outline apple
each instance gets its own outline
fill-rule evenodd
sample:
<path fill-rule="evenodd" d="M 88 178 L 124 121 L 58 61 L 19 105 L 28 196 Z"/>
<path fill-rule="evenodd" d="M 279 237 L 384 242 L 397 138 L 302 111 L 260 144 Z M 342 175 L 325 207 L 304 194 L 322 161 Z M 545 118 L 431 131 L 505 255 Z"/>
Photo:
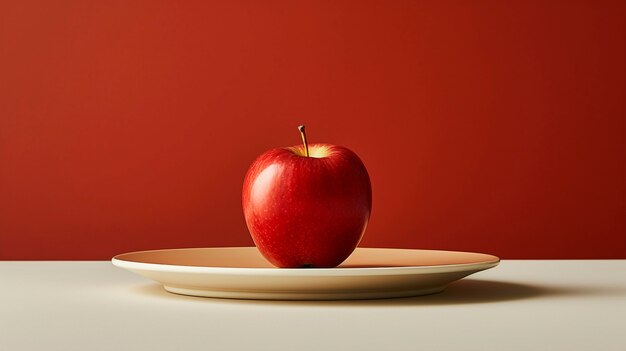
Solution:
<path fill-rule="evenodd" d="M 344 147 L 327 144 L 308 144 L 304 126 L 298 126 L 304 144 L 299 146 L 276 148 L 263 153 L 251 165 L 245 177 L 242 194 L 242 202 L 245 221 L 255 244 L 262 255 L 273 265 L 283 268 L 328 268 L 337 266 L 352 253 L 362 238 L 370 217 L 372 202 L 372 196 L 370 179 L 364 164 L 355 153 Z"/>

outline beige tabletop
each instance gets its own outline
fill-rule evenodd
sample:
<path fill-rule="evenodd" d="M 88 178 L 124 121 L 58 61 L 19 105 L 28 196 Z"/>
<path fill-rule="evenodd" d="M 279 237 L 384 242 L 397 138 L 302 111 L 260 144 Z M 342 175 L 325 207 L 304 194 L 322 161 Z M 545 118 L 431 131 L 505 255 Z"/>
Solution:
<path fill-rule="evenodd" d="M 0 350 L 339 350 L 626 350 L 626 260 L 514 261 L 505 259 L 498 267 L 471 276 L 451 285 L 441 294 L 412 298 L 356 301 L 292 302 L 212 299 L 181 296 L 168 293 L 155 283 L 113 266 L 108 262 L 0 262 Z"/>

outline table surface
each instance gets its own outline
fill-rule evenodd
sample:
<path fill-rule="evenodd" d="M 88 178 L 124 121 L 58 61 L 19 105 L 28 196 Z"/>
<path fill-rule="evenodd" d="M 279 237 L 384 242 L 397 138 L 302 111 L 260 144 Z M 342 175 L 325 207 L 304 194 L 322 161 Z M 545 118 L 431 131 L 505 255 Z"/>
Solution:
<path fill-rule="evenodd" d="M 478 273 L 452 284 L 441 294 L 411 298 L 381 300 L 309 302 L 235 300 L 188 297 L 167 293 L 157 284 L 101 261 L 55 262 L 0 262 L 0 350 L 240 350 L 476 350 L 626 350 L 626 260 L 505 260 L 498 267 Z"/>

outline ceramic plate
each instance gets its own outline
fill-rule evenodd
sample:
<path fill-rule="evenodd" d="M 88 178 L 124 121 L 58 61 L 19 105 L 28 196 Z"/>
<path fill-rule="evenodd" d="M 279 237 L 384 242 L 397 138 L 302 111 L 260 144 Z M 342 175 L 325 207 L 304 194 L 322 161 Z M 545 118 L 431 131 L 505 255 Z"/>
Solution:
<path fill-rule="evenodd" d="M 426 250 L 368 248 L 357 248 L 345 262 L 336 268 L 279 269 L 274 267 L 265 260 L 255 247 L 233 247 L 229 248 L 198 248 L 145 251 L 120 254 L 111 259 L 113 264 L 161 283 L 167 291 L 178 294 L 207 297 L 247 299 L 302 300 L 366 299 L 416 296 L 441 292 L 450 283 L 473 273 L 494 267 L 499 264 L 499 257 L 478 253 Z"/>

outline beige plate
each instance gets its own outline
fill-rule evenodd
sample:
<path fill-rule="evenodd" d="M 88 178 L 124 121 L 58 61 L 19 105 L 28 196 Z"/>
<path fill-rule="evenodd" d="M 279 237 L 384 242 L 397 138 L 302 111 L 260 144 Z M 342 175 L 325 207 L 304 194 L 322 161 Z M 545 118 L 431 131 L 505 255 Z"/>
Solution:
<path fill-rule="evenodd" d="M 278 269 L 272 266 L 263 258 L 255 247 L 233 247 L 229 248 L 202 248 L 143 251 L 117 255 L 112 260 L 113 264 L 161 283 L 167 291 L 179 294 L 208 297 L 247 299 L 300 300 L 365 299 L 415 296 L 440 292 L 450 283 L 473 273 L 499 265 L 499 258 L 491 255 L 476 253 L 427 250 L 357 248 L 349 258 L 337 268 Z"/>

